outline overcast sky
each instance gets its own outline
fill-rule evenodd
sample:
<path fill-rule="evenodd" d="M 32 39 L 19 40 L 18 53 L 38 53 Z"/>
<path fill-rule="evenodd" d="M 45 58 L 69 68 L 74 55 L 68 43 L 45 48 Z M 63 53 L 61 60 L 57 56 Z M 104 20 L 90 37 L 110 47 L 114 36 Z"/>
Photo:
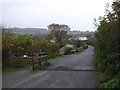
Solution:
<path fill-rule="evenodd" d="M 54 23 L 60 24 L 64 24 L 68 25 L 71 29 L 72 30 L 85 30 L 83 31 L 90 30 L 90 31 L 94 30 L 93 19 L 98 17 L 99 16 L 104 15 L 105 3 L 110 2 L 108 3 L 112 3 L 113 0 L 28 0 L 19 0 L 13 1 L 5 0 L 1 2 L 0 6 L 0 10 L 2 10 L 2 12 L 0 12 L 0 14 L 2 14 L 2 16 L 0 16 L 1 19 L 2 17 L 2 23 L 4 26 L 11 27 L 34 27 L 39 28 L 37 27 L 43 28 L 47 28 L 48 25 Z"/>

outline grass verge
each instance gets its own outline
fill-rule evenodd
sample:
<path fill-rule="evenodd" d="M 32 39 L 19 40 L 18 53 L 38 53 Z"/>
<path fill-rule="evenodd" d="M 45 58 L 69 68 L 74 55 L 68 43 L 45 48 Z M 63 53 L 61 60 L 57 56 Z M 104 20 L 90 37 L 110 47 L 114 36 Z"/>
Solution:
<path fill-rule="evenodd" d="M 55 58 L 64 57 L 64 55 L 62 55 L 58 52 L 54 52 L 56 53 L 49 53 L 47 57 L 49 58 L 47 59 L 54 59 Z"/>
<path fill-rule="evenodd" d="M 16 67 L 6 67 L 6 68 L 1 71 L 4 72 L 8 72 L 13 71 L 17 69 Z"/>

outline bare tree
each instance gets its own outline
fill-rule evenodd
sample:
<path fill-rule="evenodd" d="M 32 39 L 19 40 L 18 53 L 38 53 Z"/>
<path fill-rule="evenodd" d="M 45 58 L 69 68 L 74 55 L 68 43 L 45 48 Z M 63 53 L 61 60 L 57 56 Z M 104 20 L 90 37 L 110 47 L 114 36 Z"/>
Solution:
<path fill-rule="evenodd" d="M 67 37 L 67 33 L 70 29 L 68 25 L 62 24 L 64 25 L 58 24 L 51 24 L 48 26 L 48 30 L 50 30 L 50 34 L 48 35 L 50 40 L 51 39 L 52 39 L 56 41 L 60 46 L 60 47 L 64 44 L 64 40 L 67 40 L 65 38 Z"/>

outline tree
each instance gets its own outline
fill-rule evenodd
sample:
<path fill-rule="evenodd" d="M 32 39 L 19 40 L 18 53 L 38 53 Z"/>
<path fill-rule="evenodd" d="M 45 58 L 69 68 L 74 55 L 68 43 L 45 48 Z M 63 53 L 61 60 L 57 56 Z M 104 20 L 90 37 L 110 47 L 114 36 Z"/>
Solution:
<path fill-rule="evenodd" d="M 41 48 L 42 50 L 48 52 L 46 53 L 50 53 L 59 52 L 59 49 L 58 44 L 54 43 L 51 43 L 45 40 L 39 39 L 41 38 L 36 38 L 35 41 L 35 52 L 36 50 L 38 53 Z"/>
<path fill-rule="evenodd" d="M 50 30 L 49 39 L 52 39 L 56 41 L 60 46 L 61 47 L 64 43 L 66 36 L 67 38 L 67 33 L 70 29 L 68 25 L 62 24 L 64 25 L 58 24 L 51 24 L 48 26 L 48 30 Z"/>

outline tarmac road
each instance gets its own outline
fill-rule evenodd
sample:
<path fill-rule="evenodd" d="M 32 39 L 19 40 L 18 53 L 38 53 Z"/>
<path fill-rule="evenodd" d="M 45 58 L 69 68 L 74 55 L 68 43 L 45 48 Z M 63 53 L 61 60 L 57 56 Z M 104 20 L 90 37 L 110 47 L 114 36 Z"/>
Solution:
<path fill-rule="evenodd" d="M 41 70 L 37 72 L 31 72 L 31 68 L 29 67 L 24 68 L 16 70 L 11 72 L 3 73 L 2 82 L 3 89 L 4 88 L 97 88 L 98 86 L 98 79 L 96 73 L 95 69 L 94 71 L 93 63 L 94 47 L 90 46 L 88 46 L 90 47 L 81 53 L 80 54 L 68 55 L 62 58 L 58 58 L 50 60 L 48 61 L 54 64 L 53 65 L 53 66 L 48 67 L 54 69 L 52 70 Z M 59 66 L 73 68 L 71 70 L 64 70 L 65 69 L 57 70 L 56 68 L 56 70 L 52 67 L 57 67 L 55 66 Z M 76 68 L 79 70 L 76 70 L 74 69 Z M 92 69 L 88 69 L 91 68 L 92 66 Z"/>

